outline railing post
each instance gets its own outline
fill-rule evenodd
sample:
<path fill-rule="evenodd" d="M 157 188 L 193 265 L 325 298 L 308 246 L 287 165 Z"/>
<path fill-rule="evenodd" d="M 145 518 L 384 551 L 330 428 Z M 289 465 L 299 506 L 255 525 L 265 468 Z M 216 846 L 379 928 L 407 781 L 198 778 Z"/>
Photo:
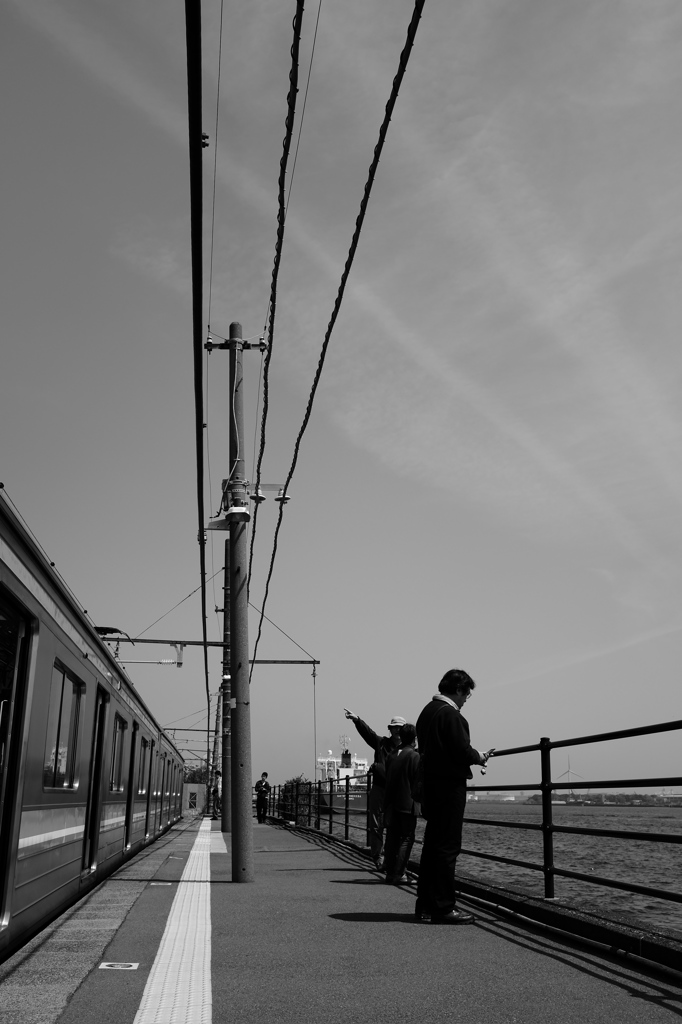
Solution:
<path fill-rule="evenodd" d="M 311 826 L 312 818 L 312 795 L 313 787 L 314 783 L 312 781 L 307 784 L 308 788 L 308 811 L 307 824 L 309 828 Z"/>
<path fill-rule="evenodd" d="M 298 779 L 295 785 L 295 817 L 294 815 L 295 824 L 298 825 L 299 799 L 299 788 L 300 784 Z"/>
<path fill-rule="evenodd" d="M 370 845 L 370 780 L 371 776 L 369 772 L 368 772 L 365 778 L 366 786 L 366 840 L 365 844 L 368 848 Z"/>
<path fill-rule="evenodd" d="M 333 831 L 333 796 L 334 780 L 330 778 L 329 780 L 329 809 L 328 832 L 330 836 Z"/>
<path fill-rule="evenodd" d="M 350 777 L 346 775 L 345 784 L 345 821 L 344 834 L 345 840 L 349 840 L 349 797 Z"/>
<path fill-rule="evenodd" d="M 552 810 L 551 748 L 549 737 L 541 737 L 540 742 L 541 773 L 542 813 L 543 865 L 545 899 L 554 899 L 553 833 Z"/>
<path fill-rule="evenodd" d="M 321 794 L 322 780 L 318 780 L 316 790 L 316 808 L 315 829 L 320 831 L 320 816 Z"/>

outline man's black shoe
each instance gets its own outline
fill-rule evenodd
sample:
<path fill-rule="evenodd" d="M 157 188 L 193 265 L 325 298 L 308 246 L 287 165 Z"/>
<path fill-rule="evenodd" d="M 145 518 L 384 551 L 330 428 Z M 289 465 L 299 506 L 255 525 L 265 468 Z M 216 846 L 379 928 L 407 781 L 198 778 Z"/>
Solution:
<path fill-rule="evenodd" d="M 414 916 L 417 921 L 424 922 L 431 922 L 431 915 L 430 911 L 422 909 L 418 898 L 415 904 Z"/>
<path fill-rule="evenodd" d="M 444 924 L 457 925 L 472 924 L 475 920 L 474 915 L 464 911 L 453 910 L 444 915 L 431 915 L 431 922 L 435 924 Z"/>

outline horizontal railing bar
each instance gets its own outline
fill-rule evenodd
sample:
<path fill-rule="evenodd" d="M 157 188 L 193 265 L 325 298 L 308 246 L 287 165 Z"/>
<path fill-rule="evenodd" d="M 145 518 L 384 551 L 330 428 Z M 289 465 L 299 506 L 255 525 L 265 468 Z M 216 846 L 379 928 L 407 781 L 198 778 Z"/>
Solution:
<path fill-rule="evenodd" d="M 581 835 L 590 835 L 600 837 L 608 837 L 626 840 L 661 842 L 682 845 L 682 834 L 640 832 L 628 830 L 602 829 L 597 828 L 565 826 L 552 824 L 549 829 L 553 832 Z M 466 816 L 463 820 L 469 824 L 527 830 L 542 831 L 542 824 L 536 823 L 503 821 L 492 819 L 483 819 Z"/>
<path fill-rule="evenodd" d="M 647 787 L 663 787 L 682 786 L 682 777 L 664 777 L 661 778 L 587 781 L 581 780 L 579 784 L 553 782 L 551 788 L 556 791 L 565 790 L 604 788 Z"/>
<path fill-rule="evenodd" d="M 682 903 L 682 894 L 671 891 L 654 888 L 633 883 L 628 883 L 593 875 L 587 875 L 583 873 L 554 867 L 551 872 L 555 875 L 584 881 L 591 884 L 596 884 L 662 899 L 671 902 Z"/>
<path fill-rule="evenodd" d="M 475 857 L 498 862 L 542 872 L 544 869 L 542 865 L 536 863 L 528 862 L 470 850 L 463 848 L 460 853 Z"/>
<path fill-rule="evenodd" d="M 506 828 L 522 829 L 540 831 L 542 830 L 542 825 L 538 823 L 516 822 L 504 821 L 489 819 L 472 818 L 467 816 L 463 819 L 467 823 L 496 826 Z"/>
<path fill-rule="evenodd" d="M 651 735 L 669 731 L 682 730 L 682 720 L 675 721 L 598 734 L 557 741 L 550 741 L 550 749 L 570 746 L 645 735 Z"/>
<path fill-rule="evenodd" d="M 582 835 L 590 835 L 602 837 L 609 837 L 640 841 L 664 842 L 676 844 L 682 844 L 682 834 L 650 833 L 625 830 L 615 830 L 581 827 L 561 826 L 553 824 L 551 828 L 553 832 L 558 832 Z"/>
<path fill-rule="evenodd" d="M 542 790 L 542 785 L 538 782 L 524 782 L 523 785 L 467 785 L 467 793 L 517 793 L 518 791 L 531 793 Z"/>
<path fill-rule="evenodd" d="M 494 757 L 513 755 L 530 752 L 535 752 L 541 750 L 540 743 L 533 744 L 511 748 L 506 748 L 495 751 Z"/>

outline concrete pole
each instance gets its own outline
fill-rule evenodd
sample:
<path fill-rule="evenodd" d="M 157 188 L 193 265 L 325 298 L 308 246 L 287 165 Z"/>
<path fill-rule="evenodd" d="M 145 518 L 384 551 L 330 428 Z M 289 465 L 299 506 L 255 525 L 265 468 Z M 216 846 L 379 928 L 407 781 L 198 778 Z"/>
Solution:
<path fill-rule="evenodd" d="M 228 536 L 225 543 L 224 590 L 224 618 L 222 688 L 222 746 L 221 750 L 223 793 L 221 812 L 221 832 L 231 833 L 231 810 L 232 804 L 231 781 L 231 710 L 230 706 L 231 692 L 230 593 L 230 541 Z"/>
<path fill-rule="evenodd" d="M 230 520 L 230 592 L 232 749 L 231 756 L 232 778 L 232 882 L 249 882 L 254 880 L 250 706 L 248 631 L 248 602 L 247 587 L 248 565 L 247 522 Z M 244 471 L 243 378 L 242 358 L 243 348 L 241 323 L 231 323 L 230 328 L 230 392 L 231 396 L 229 493 L 231 505 L 248 508 Z"/>

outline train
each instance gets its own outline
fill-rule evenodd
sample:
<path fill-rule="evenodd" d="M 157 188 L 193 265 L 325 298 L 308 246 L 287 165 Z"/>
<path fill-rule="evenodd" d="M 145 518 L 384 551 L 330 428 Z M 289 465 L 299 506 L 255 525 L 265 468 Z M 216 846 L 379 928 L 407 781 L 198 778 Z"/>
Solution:
<path fill-rule="evenodd" d="M 0 963 L 135 854 L 168 829 L 182 817 L 183 756 L 156 721 L 120 664 L 0 490 Z"/>

